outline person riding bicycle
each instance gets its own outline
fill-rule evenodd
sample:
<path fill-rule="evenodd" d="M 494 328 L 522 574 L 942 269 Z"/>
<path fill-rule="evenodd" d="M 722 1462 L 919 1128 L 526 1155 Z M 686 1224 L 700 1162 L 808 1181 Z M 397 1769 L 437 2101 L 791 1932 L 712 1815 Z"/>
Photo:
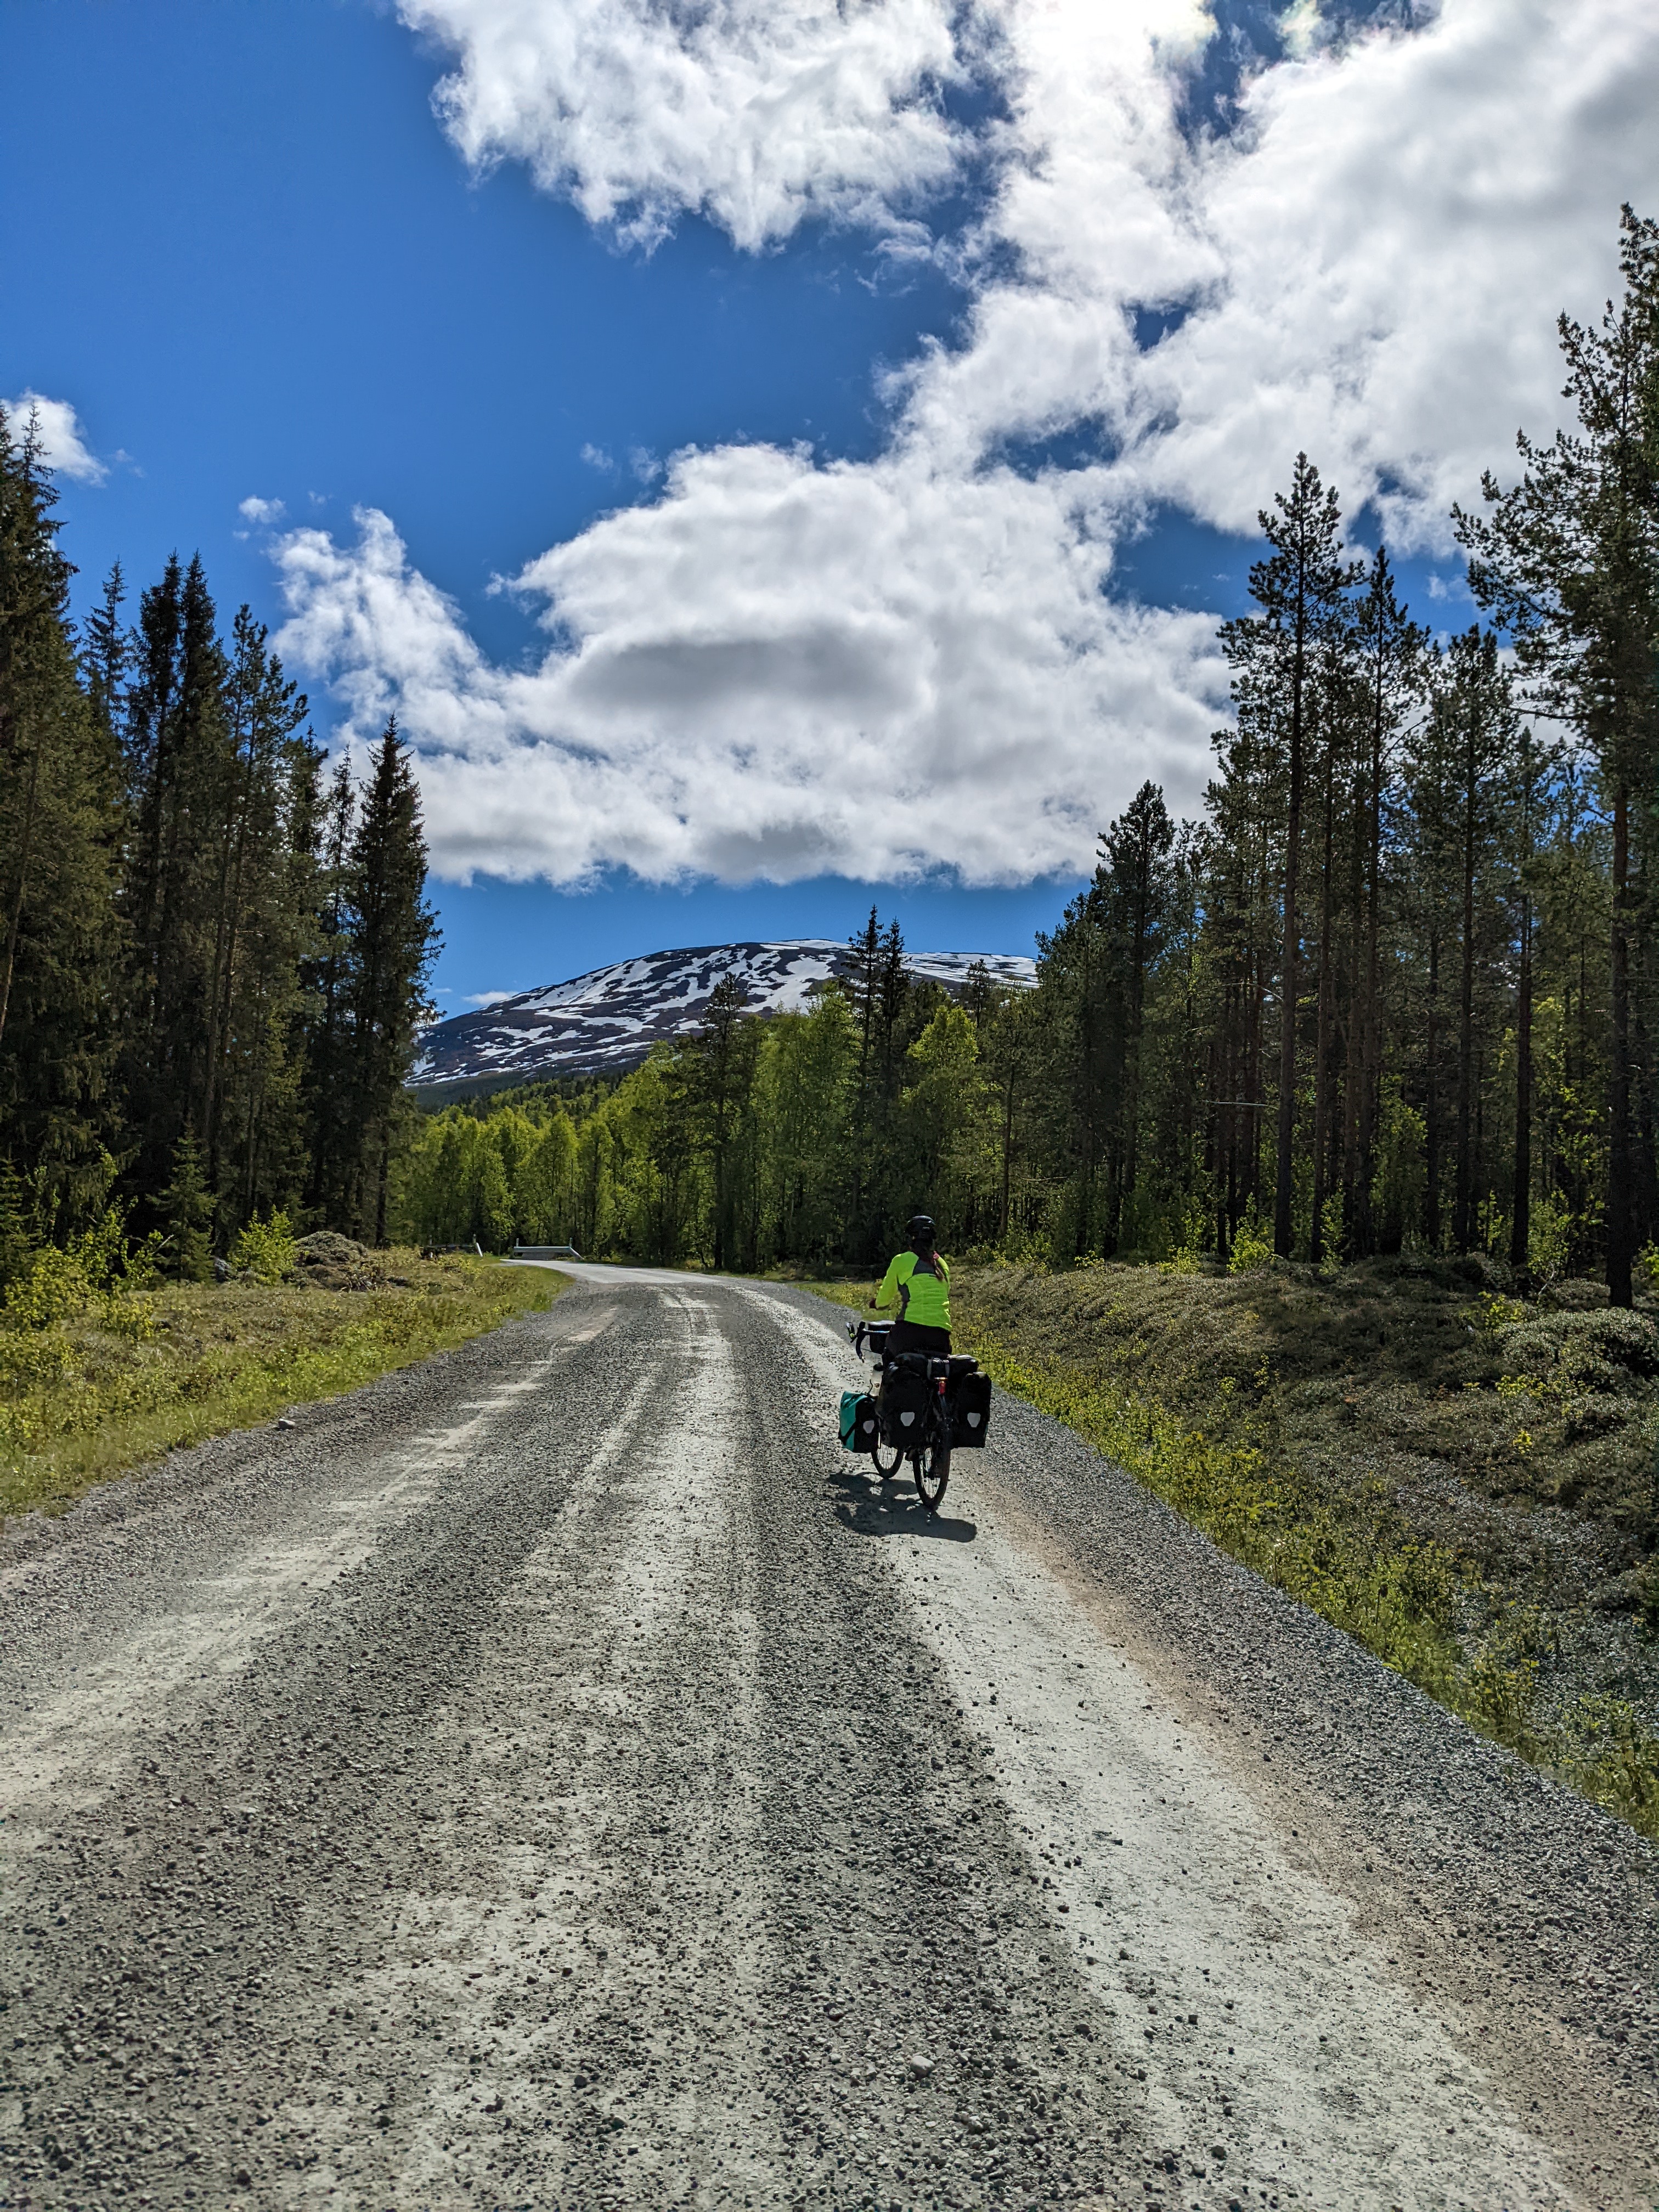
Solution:
<path fill-rule="evenodd" d="M 948 1262 L 937 1250 L 935 1224 L 931 1218 L 919 1213 L 906 1224 L 909 1248 L 894 1256 L 876 1296 L 869 1303 L 872 1309 L 899 1304 L 899 1316 L 889 1330 L 885 1346 L 888 1355 L 913 1350 L 947 1357 L 951 1350 Z"/>

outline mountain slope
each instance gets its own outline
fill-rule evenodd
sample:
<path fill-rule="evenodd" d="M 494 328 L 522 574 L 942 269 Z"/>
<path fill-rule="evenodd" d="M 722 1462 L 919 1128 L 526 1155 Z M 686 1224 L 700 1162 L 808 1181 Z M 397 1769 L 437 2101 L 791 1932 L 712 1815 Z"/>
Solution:
<path fill-rule="evenodd" d="M 504 1082 L 593 1072 L 620 1073 L 640 1063 L 656 1042 L 697 1030 L 716 986 L 729 975 L 743 984 L 750 1012 L 802 1011 L 813 990 L 848 967 L 848 947 L 837 940 L 809 939 L 737 944 L 666 951 L 615 964 L 441 1022 L 426 1034 L 410 1082 L 418 1087 L 494 1079 Z M 959 994 L 977 960 L 1003 985 L 1028 988 L 1035 981 L 1035 963 L 1022 956 L 944 952 L 907 955 L 906 968 Z"/>

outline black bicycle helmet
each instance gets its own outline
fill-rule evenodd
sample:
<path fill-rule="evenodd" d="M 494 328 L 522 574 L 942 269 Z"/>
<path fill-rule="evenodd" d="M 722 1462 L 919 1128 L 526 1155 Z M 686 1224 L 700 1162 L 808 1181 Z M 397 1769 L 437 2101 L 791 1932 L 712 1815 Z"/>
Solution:
<path fill-rule="evenodd" d="M 936 1230 L 933 1218 L 921 1213 L 911 1218 L 906 1226 L 906 1236 L 913 1249 L 920 1243 L 927 1248 L 936 1244 Z"/>

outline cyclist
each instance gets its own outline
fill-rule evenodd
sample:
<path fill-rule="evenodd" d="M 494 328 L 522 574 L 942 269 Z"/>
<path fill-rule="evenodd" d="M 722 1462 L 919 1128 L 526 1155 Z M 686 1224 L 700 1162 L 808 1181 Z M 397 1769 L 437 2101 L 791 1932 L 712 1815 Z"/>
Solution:
<path fill-rule="evenodd" d="M 877 1295 L 869 1302 L 873 1310 L 899 1304 L 899 1316 L 890 1329 L 885 1347 L 889 1354 L 913 1351 L 948 1357 L 951 1349 L 948 1262 L 937 1250 L 935 1224 L 931 1218 L 920 1213 L 911 1218 L 905 1228 L 909 1248 L 893 1257 Z"/>

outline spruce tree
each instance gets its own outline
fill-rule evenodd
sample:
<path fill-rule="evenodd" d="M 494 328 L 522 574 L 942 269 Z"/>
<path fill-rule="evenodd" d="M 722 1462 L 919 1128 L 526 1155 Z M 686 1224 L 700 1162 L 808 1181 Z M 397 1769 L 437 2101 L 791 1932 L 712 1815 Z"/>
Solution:
<path fill-rule="evenodd" d="M 66 601 L 70 568 L 58 547 L 54 489 L 42 462 L 33 421 L 19 443 L 0 410 L 0 1152 L 28 1182 L 32 1211 L 46 1234 L 66 1226 L 102 1196 L 104 1147 L 117 1133 L 112 1082 L 120 939 L 114 915 L 118 770 L 112 744 L 82 693 Z"/>
<path fill-rule="evenodd" d="M 266 632 L 245 605 L 236 617 L 224 691 L 225 751 L 217 817 L 211 828 L 210 932 L 203 933 L 209 991 L 208 1050 L 193 1109 L 228 1235 L 258 1211 L 290 1204 L 303 1176 L 301 959 L 309 948 L 317 838 L 319 753 L 300 731 L 307 706 L 269 649 Z"/>
<path fill-rule="evenodd" d="M 131 655 L 131 641 L 120 613 L 126 596 L 122 563 L 117 559 L 107 574 L 100 599 L 86 623 L 81 657 L 81 672 L 88 702 L 99 725 L 110 741 L 118 741 L 124 723 L 125 676 Z"/>
<path fill-rule="evenodd" d="M 232 756 L 225 709 L 226 664 L 217 635 L 216 612 L 198 556 L 184 570 L 174 556 L 159 584 L 142 594 L 133 682 L 129 685 L 127 748 L 131 840 L 125 894 L 132 942 L 134 1008 L 124 1057 L 127 1102 L 137 1146 L 134 1176 L 139 1192 L 151 1197 L 162 1187 L 179 1138 L 199 1121 L 212 1054 L 212 941 L 218 918 L 221 830 Z"/>
<path fill-rule="evenodd" d="M 418 790 L 393 718 L 374 753 L 349 854 L 349 996 L 353 1082 L 352 1149 L 343 1194 L 349 1220 L 379 1245 L 386 1241 L 391 1162 L 410 1112 L 403 1091 L 421 1024 L 430 1016 L 426 987 L 441 941 L 436 918 L 424 899 L 427 860 Z"/>
<path fill-rule="evenodd" d="M 173 1146 L 169 1181 L 158 1195 L 157 1208 L 163 1228 L 168 1270 L 182 1281 L 209 1280 L 213 1273 L 210 1233 L 215 1210 L 214 1198 L 206 1176 L 201 1149 L 193 1134 L 186 1131 Z"/>
<path fill-rule="evenodd" d="M 352 1085 L 350 1039 L 350 859 L 356 818 L 356 799 L 349 761 L 343 755 L 337 763 L 323 805 L 319 836 L 319 863 L 313 879 L 313 924 L 308 951 L 301 969 L 308 1006 L 304 1047 L 303 1110 L 307 1160 L 305 1205 L 310 1217 L 324 1224 L 342 1216 L 343 1164 L 349 1156 Z"/>

